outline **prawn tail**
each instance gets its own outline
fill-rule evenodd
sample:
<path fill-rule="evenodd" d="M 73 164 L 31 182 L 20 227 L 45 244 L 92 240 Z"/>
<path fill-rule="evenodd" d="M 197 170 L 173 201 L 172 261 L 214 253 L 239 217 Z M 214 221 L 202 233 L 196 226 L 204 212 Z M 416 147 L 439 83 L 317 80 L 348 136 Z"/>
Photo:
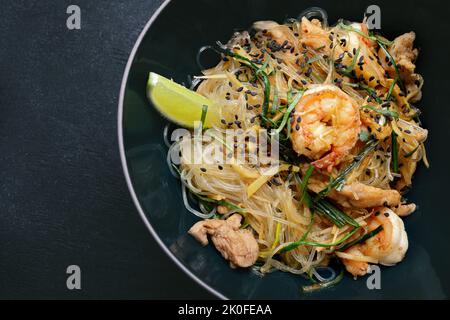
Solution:
<path fill-rule="evenodd" d="M 331 172 L 334 166 L 339 163 L 339 162 L 343 157 L 345 154 L 342 152 L 335 150 L 334 150 L 329 153 L 323 157 L 318 160 L 317 160 L 312 163 L 317 169 L 322 170 L 326 169 L 329 172 Z"/>

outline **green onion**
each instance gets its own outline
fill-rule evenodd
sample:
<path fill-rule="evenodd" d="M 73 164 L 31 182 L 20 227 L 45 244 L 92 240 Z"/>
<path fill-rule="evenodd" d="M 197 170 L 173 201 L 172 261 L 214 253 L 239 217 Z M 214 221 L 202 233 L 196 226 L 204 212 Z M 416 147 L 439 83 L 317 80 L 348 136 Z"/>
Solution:
<path fill-rule="evenodd" d="M 382 101 L 380 97 L 378 97 L 376 91 L 372 88 L 365 85 L 366 84 L 359 83 L 359 87 L 367 91 L 369 95 L 375 99 L 377 103 L 382 104 L 383 101 Z"/>
<path fill-rule="evenodd" d="M 360 107 L 364 109 L 369 109 L 377 113 L 388 117 L 397 119 L 399 118 L 399 114 L 397 112 L 386 109 L 378 109 L 373 106 L 368 105 L 364 105 Z"/>
<path fill-rule="evenodd" d="M 299 91 L 292 101 L 289 105 L 288 109 L 286 111 L 283 116 L 282 121 L 279 127 L 275 130 L 270 132 L 271 135 L 278 134 L 282 131 L 288 121 L 288 119 L 291 113 L 303 95 L 304 91 Z"/>
<path fill-rule="evenodd" d="M 284 141 L 289 140 L 292 128 L 292 127 L 293 126 L 289 125 L 285 128 L 287 128 L 287 132 L 285 136 L 286 137 L 281 138 L 280 136 L 279 141 Z M 290 119 L 292 119 L 292 115 L 291 117 L 290 115 L 288 122 L 291 123 L 290 121 L 291 121 Z M 280 135 L 281 137 L 281 134 Z"/>
<path fill-rule="evenodd" d="M 307 64 L 311 64 L 322 59 L 322 55 L 318 54 L 308 59 Z"/>
<path fill-rule="evenodd" d="M 277 111 L 279 104 L 278 90 L 275 86 L 273 91 L 274 93 L 274 95 L 272 103 L 271 113 L 273 114 Z"/>
<path fill-rule="evenodd" d="M 375 38 L 377 42 L 381 42 L 383 44 L 387 46 L 392 46 L 394 42 L 388 40 L 382 36 L 377 34 L 374 34 L 371 30 L 369 35 Z"/>
<path fill-rule="evenodd" d="M 203 105 L 202 108 L 201 120 L 202 126 L 202 130 L 204 127 L 204 125 L 208 109 L 208 106 L 207 105 Z"/>
<path fill-rule="evenodd" d="M 391 135 L 392 143 L 392 169 L 394 173 L 398 173 L 399 169 L 398 162 L 398 148 L 397 135 L 393 130 L 392 132 L 392 137 Z"/>
<path fill-rule="evenodd" d="M 399 78 L 397 75 L 396 77 L 392 83 L 390 87 L 387 95 L 386 100 L 390 100 L 394 88 L 399 79 Z"/>
<path fill-rule="evenodd" d="M 297 246 L 290 248 L 293 245 L 297 243 L 301 243 L 304 242 L 312 229 L 312 227 L 314 223 L 314 213 L 313 211 L 310 218 L 310 222 L 308 225 L 307 229 L 300 239 L 298 241 L 291 244 L 286 247 L 283 248 L 278 252 L 281 253 L 287 252 L 296 248 Z"/>
<path fill-rule="evenodd" d="M 307 183 L 315 167 L 310 166 L 307 171 L 302 182 L 298 175 L 293 175 L 302 193 L 300 203 L 304 201 L 307 206 L 312 210 L 318 211 L 321 215 L 326 217 L 334 224 L 340 228 L 347 224 L 351 225 L 355 227 L 359 227 L 358 223 L 344 212 L 333 206 L 331 203 L 324 199 L 319 200 L 315 204 L 311 195 L 307 191 Z"/>
<path fill-rule="evenodd" d="M 382 43 L 389 46 L 392 45 L 392 42 L 385 39 L 384 38 L 377 35 L 370 34 L 368 35 L 359 30 L 356 29 L 350 26 L 344 24 L 344 23 L 341 22 L 337 25 L 340 27 L 348 31 L 354 32 L 367 39 L 381 43 Z"/>
<path fill-rule="evenodd" d="M 261 67 L 255 72 L 256 76 L 260 74 L 260 73 L 264 71 L 265 73 L 265 70 L 267 67 L 270 60 L 270 58 L 268 55 L 265 61 Z"/>
<path fill-rule="evenodd" d="M 212 203 L 216 204 L 217 205 L 223 206 L 231 210 L 241 213 L 245 213 L 245 210 L 242 208 L 230 202 L 223 200 L 216 200 L 206 197 L 193 193 L 196 197 L 205 202 Z"/>
<path fill-rule="evenodd" d="M 359 227 L 359 223 L 357 222 L 351 217 L 344 212 L 340 210 L 335 207 L 329 202 L 323 199 L 322 199 L 315 204 L 315 208 L 321 213 L 329 218 L 334 224 L 340 228 L 347 224 L 355 227 Z"/>
<path fill-rule="evenodd" d="M 343 74 L 351 77 L 352 76 L 351 72 L 352 72 L 356 64 L 358 56 L 359 56 L 360 51 L 360 47 L 359 47 L 356 52 L 351 63 L 345 70 L 341 71 Z"/>
<path fill-rule="evenodd" d="M 364 235 L 359 238 L 352 241 L 346 244 L 337 251 L 344 251 L 353 246 L 363 242 L 371 238 L 383 230 L 382 224 L 375 229 L 368 233 Z"/>
<path fill-rule="evenodd" d="M 403 156 L 406 158 L 408 158 L 412 156 L 420 147 L 420 145 L 417 146 L 417 147 L 410 152 L 407 153 Z"/>
<path fill-rule="evenodd" d="M 312 210 L 314 210 L 314 204 L 310 195 L 307 191 L 307 183 L 303 183 L 305 179 L 309 179 L 308 174 L 308 172 L 305 176 L 303 182 L 300 178 L 298 174 L 295 174 L 294 177 L 301 193 L 300 204 L 304 202 L 306 206 Z M 310 168 L 308 168 L 309 172 Z"/>
<path fill-rule="evenodd" d="M 329 288 L 337 284 L 343 279 L 344 275 L 344 270 L 342 269 L 340 273 L 333 279 L 329 281 L 319 283 L 315 283 L 311 285 L 306 286 L 302 286 L 302 292 L 308 293 L 311 292 L 322 289 Z"/>
<path fill-rule="evenodd" d="M 308 181 L 313 172 L 314 172 L 315 168 L 313 165 L 310 165 L 307 170 L 304 177 L 303 176 L 303 181 L 302 181 L 300 186 L 301 188 L 302 195 L 300 199 L 300 203 L 302 203 L 304 200 L 307 193 L 307 187 Z"/>
<path fill-rule="evenodd" d="M 345 168 L 342 171 L 339 175 L 330 182 L 326 188 L 319 192 L 315 200 L 316 202 L 325 196 L 334 189 L 339 190 L 344 184 L 345 180 L 349 173 L 355 169 L 370 152 L 374 150 L 378 143 L 379 142 L 375 140 L 371 140 L 366 143 L 363 149 L 358 156 L 356 156 L 352 163 L 351 163 Z"/>
<path fill-rule="evenodd" d="M 386 48 L 381 42 L 377 40 L 378 43 L 380 47 L 384 52 L 393 65 L 396 72 L 396 78 L 399 85 L 402 90 L 403 91 L 404 91 L 404 87 L 402 82 L 401 79 L 399 70 L 397 65 L 394 59 Z"/>
<path fill-rule="evenodd" d="M 266 116 L 268 111 L 269 103 L 271 88 L 269 79 L 267 74 L 262 67 L 260 68 L 253 63 L 252 61 L 245 57 L 235 53 L 226 48 L 223 48 L 219 41 L 217 48 L 214 49 L 218 52 L 226 55 L 246 63 L 246 64 L 252 68 L 255 73 L 255 75 L 259 77 L 264 87 L 264 99 L 261 116 L 262 122 L 264 124 L 268 122 L 272 124 L 274 123 Z"/>

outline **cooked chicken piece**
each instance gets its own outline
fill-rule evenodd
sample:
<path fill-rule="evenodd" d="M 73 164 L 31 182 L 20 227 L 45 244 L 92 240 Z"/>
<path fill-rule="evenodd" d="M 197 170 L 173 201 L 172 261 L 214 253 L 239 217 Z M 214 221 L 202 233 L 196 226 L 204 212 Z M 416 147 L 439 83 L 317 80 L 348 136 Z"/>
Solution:
<path fill-rule="evenodd" d="M 366 185 L 359 182 L 354 182 L 349 185 L 345 185 L 340 191 L 332 190 L 327 196 L 346 208 L 370 208 L 380 206 L 396 206 L 400 204 L 401 196 L 397 190 L 386 190 Z M 311 177 L 308 184 L 308 188 L 314 192 L 318 193 L 326 187 L 327 182 L 324 182 L 316 178 Z"/>
<path fill-rule="evenodd" d="M 368 219 L 369 232 L 374 230 L 381 225 L 384 229 L 364 242 L 358 244 L 351 247 L 345 251 L 345 255 L 350 255 L 351 258 L 341 255 L 342 261 L 348 272 L 356 276 L 362 276 L 367 273 L 369 266 L 368 261 L 359 261 L 358 259 L 365 257 L 370 259 L 374 263 L 378 263 L 387 266 L 392 266 L 402 261 L 408 249 L 408 238 L 405 230 L 403 221 L 391 210 L 387 208 L 379 208 L 379 214 L 371 217 Z"/>
<path fill-rule="evenodd" d="M 395 60 L 397 64 L 399 64 L 403 67 L 402 69 L 409 74 L 413 73 L 415 69 L 415 65 L 414 63 L 417 58 L 419 52 L 418 49 L 414 49 L 414 41 L 416 36 L 414 32 L 410 32 L 402 35 L 396 38 L 390 50 L 390 53 Z"/>
<path fill-rule="evenodd" d="M 247 229 L 238 229 L 240 228 L 242 216 L 238 214 L 234 214 L 226 220 L 210 219 L 200 221 L 193 225 L 189 231 L 190 234 L 204 246 L 208 244 L 208 240 L 207 235 L 211 235 L 211 239 L 217 250 L 221 253 L 224 258 L 228 260 L 234 265 L 240 267 L 248 267 L 254 264 L 258 257 L 259 251 L 259 247 L 251 231 Z"/>
<path fill-rule="evenodd" d="M 415 73 L 415 62 L 419 54 L 419 50 L 414 48 L 414 41 L 416 37 L 415 32 L 409 32 L 397 37 L 390 49 L 389 52 L 394 59 L 399 69 L 400 74 L 408 92 L 406 93 L 411 96 L 411 101 L 416 102 L 420 100 L 422 95 L 419 86 L 422 79 L 420 75 Z M 380 52 L 380 58 L 382 59 L 383 65 L 388 71 L 391 76 L 395 76 L 395 70 L 393 66 L 385 60 L 385 54 Z"/>
<path fill-rule="evenodd" d="M 400 204 L 398 208 L 395 209 L 395 212 L 398 216 L 403 217 L 408 216 L 413 213 L 416 209 L 416 205 L 413 203 L 409 203 L 411 204 Z"/>

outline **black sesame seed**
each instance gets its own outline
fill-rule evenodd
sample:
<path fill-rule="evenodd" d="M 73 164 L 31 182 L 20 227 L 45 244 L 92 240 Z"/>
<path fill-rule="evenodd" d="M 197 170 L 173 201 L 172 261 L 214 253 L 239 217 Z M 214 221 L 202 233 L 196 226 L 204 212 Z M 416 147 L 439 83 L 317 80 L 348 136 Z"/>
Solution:
<path fill-rule="evenodd" d="M 389 217 L 389 212 L 385 212 L 384 215 L 385 217 Z"/>
<path fill-rule="evenodd" d="M 206 172 L 208 170 L 205 168 L 201 168 L 199 169 L 203 172 Z"/>

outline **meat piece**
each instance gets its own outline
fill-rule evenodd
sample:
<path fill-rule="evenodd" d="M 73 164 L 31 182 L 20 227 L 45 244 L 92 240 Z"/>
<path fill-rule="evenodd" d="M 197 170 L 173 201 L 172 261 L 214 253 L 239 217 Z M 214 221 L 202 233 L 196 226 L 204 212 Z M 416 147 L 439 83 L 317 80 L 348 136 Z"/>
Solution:
<path fill-rule="evenodd" d="M 193 225 L 188 233 L 198 240 L 204 246 L 208 244 L 208 240 L 207 235 L 210 235 L 212 241 L 216 248 L 222 255 L 225 259 L 230 261 L 234 265 L 240 267 L 248 267 L 254 264 L 258 257 L 259 251 L 259 247 L 251 231 L 247 229 L 238 229 L 240 228 L 242 216 L 238 214 L 234 214 L 226 220 L 210 219 L 200 221 Z"/>
<path fill-rule="evenodd" d="M 410 32 L 402 35 L 396 38 L 390 50 L 390 53 L 395 60 L 398 66 L 399 64 L 404 68 L 402 68 L 405 73 L 409 74 L 413 73 L 415 69 L 415 65 L 414 63 L 417 58 L 419 52 L 418 49 L 414 49 L 414 41 L 416 36 L 414 32 Z"/>
<path fill-rule="evenodd" d="M 418 74 L 415 73 L 415 62 L 417 58 L 419 53 L 418 49 L 414 49 L 414 41 L 416 37 L 415 32 L 410 32 L 404 34 L 400 36 L 395 39 L 393 44 L 389 51 L 392 56 L 396 62 L 400 72 L 401 77 L 404 83 L 409 94 L 413 93 L 414 97 L 410 100 L 413 102 L 419 101 L 421 98 L 421 92 L 419 88 L 419 85 L 423 78 Z"/>
<path fill-rule="evenodd" d="M 349 185 L 345 185 L 341 191 L 333 190 L 326 196 L 347 208 L 369 208 L 381 206 L 399 206 L 401 199 L 401 194 L 396 190 L 386 190 L 366 185 L 359 182 L 354 182 Z M 308 188 L 314 192 L 318 193 L 325 188 L 327 183 L 312 177 L 309 180 Z"/>
<path fill-rule="evenodd" d="M 400 205 L 396 210 L 395 208 L 395 212 L 398 216 L 403 217 L 408 216 L 416 210 L 416 205 L 413 203 L 409 203 L 411 204 L 400 204 Z"/>

